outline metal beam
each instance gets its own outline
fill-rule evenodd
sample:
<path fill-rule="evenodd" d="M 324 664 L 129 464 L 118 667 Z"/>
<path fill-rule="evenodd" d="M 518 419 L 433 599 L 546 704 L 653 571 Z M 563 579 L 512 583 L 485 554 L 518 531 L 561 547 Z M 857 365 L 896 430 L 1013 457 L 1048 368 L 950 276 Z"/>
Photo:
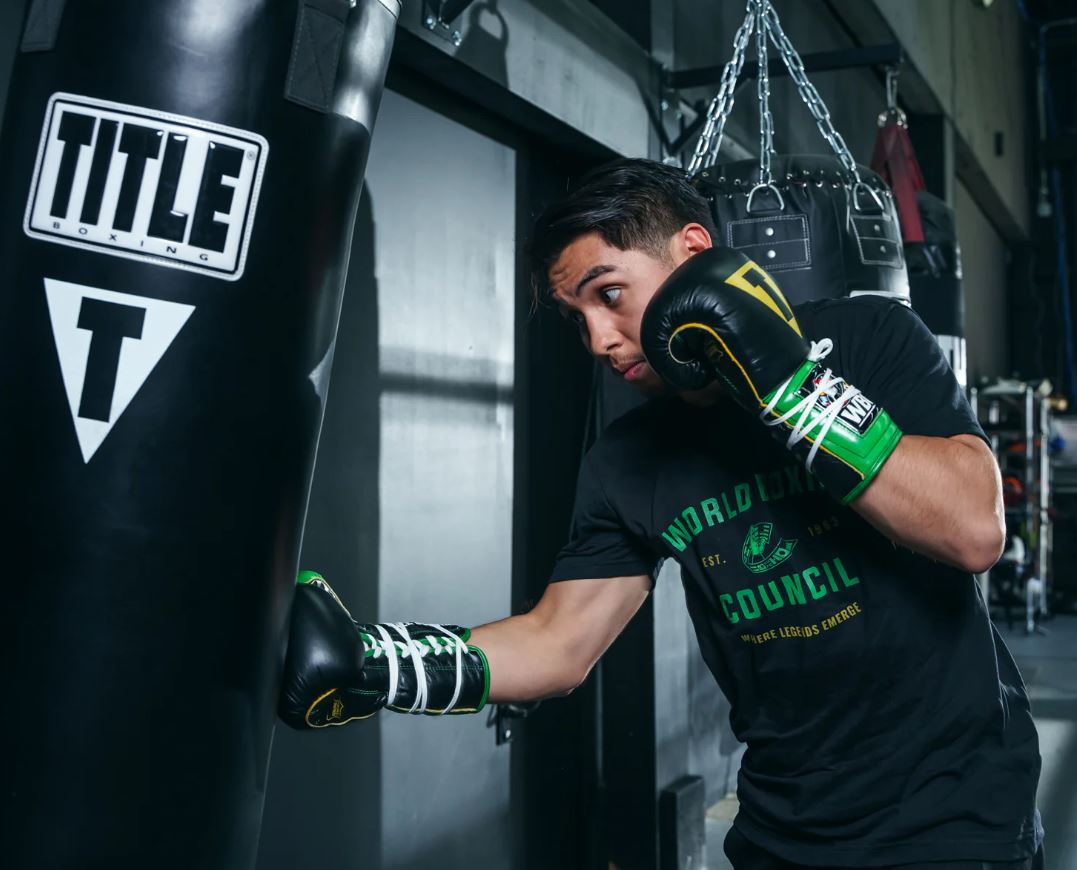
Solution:
<path fill-rule="evenodd" d="M 807 73 L 829 71 L 875 65 L 894 66 L 904 63 L 904 53 L 900 45 L 895 42 L 881 45 L 860 47 L 808 54 L 801 57 Z M 717 84 L 720 80 L 725 65 L 669 72 L 666 83 L 672 90 Z M 768 61 L 768 71 L 771 78 L 788 74 L 788 68 L 779 56 Z M 755 78 L 758 73 L 758 63 L 745 62 L 742 72 L 743 77 Z"/>

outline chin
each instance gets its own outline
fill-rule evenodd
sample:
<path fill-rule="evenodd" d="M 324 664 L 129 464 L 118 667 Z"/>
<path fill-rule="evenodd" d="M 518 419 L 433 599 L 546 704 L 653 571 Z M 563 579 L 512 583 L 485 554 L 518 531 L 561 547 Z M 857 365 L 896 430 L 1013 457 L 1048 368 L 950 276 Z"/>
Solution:
<path fill-rule="evenodd" d="M 645 396 L 650 397 L 658 397 L 672 393 L 673 391 L 667 384 L 652 373 L 649 377 L 642 379 L 638 381 L 630 382 L 630 386 Z"/>

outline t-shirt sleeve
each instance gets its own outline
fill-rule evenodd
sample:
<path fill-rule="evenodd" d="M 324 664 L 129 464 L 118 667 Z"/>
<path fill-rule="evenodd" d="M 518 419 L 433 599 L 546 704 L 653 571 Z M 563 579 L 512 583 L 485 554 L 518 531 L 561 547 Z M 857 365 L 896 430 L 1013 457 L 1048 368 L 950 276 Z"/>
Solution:
<path fill-rule="evenodd" d="M 584 457 L 579 476 L 569 540 L 560 552 L 551 574 L 551 582 L 576 579 L 595 579 L 646 574 L 654 578 L 658 560 L 649 550 L 646 543 L 628 530 L 611 505 L 600 477 L 598 465 L 591 452 Z"/>
<path fill-rule="evenodd" d="M 944 354 L 933 335 L 911 308 L 886 300 L 878 300 L 880 309 L 872 327 L 859 333 L 853 341 L 854 353 L 848 361 L 848 374 L 843 373 L 848 381 L 886 410 L 904 434 L 943 437 L 967 433 L 986 438 Z"/>

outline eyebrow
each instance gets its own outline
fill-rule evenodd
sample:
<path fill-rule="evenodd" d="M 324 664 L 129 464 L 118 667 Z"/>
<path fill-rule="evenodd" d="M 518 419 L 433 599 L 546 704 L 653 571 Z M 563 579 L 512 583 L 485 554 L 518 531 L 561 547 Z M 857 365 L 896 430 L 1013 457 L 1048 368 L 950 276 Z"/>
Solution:
<path fill-rule="evenodd" d="M 585 285 L 596 278 L 608 272 L 615 271 L 616 267 L 612 265 L 599 265 L 593 267 L 586 272 L 578 283 L 574 292 L 574 296 L 578 298 Z"/>

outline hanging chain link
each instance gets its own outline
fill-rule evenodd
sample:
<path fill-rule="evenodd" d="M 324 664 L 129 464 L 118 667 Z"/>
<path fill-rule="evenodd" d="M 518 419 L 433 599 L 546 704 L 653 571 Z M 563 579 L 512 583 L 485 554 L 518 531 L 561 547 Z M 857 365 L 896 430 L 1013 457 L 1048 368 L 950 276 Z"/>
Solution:
<path fill-rule="evenodd" d="M 754 31 L 759 64 L 757 87 L 760 109 L 760 184 L 771 185 L 771 156 L 773 152 L 773 118 L 769 108 L 769 78 L 766 41 L 768 36 L 778 50 L 797 88 L 799 95 L 811 113 L 824 140 L 829 144 L 845 170 L 851 174 L 858 186 L 863 184 L 855 161 L 844 139 L 834 126 L 827 106 L 808 77 L 801 58 L 782 28 L 777 14 L 769 0 L 747 0 L 746 17 L 735 34 L 733 56 L 723 69 L 719 90 L 708 108 L 707 118 L 687 170 L 690 176 L 705 167 L 711 167 L 716 163 L 726 122 L 733 108 L 736 82 L 743 67 L 748 44 Z"/>
<path fill-rule="evenodd" d="M 797 87 L 800 96 L 815 119 L 820 132 L 836 154 L 844 169 L 852 175 L 859 186 L 862 182 L 857 166 L 843 138 L 833 125 L 829 111 L 815 87 L 808 78 L 801 58 L 781 27 L 778 16 L 768 0 L 764 0 L 767 29 Z"/>
<path fill-rule="evenodd" d="M 765 186 L 772 185 L 771 158 L 774 150 L 773 141 L 773 117 L 770 110 L 769 100 L 770 96 L 768 54 L 768 41 L 766 11 L 769 6 L 769 0 L 757 4 L 755 32 L 758 70 L 757 75 L 757 92 L 759 107 L 760 133 L 760 144 L 759 155 L 760 161 L 759 184 Z"/>
<path fill-rule="evenodd" d="M 733 107 L 735 87 L 744 63 L 747 47 L 755 24 L 756 0 L 748 0 L 746 17 L 735 34 L 733 56 L 723 69 L 719 90 L 709 106 L 704 127 L 696 144 L 696 148 L 687 170 L 689 176 L 694 175 L 701 167 L 714 165 L 720 148 L 725 124 Z"/>

